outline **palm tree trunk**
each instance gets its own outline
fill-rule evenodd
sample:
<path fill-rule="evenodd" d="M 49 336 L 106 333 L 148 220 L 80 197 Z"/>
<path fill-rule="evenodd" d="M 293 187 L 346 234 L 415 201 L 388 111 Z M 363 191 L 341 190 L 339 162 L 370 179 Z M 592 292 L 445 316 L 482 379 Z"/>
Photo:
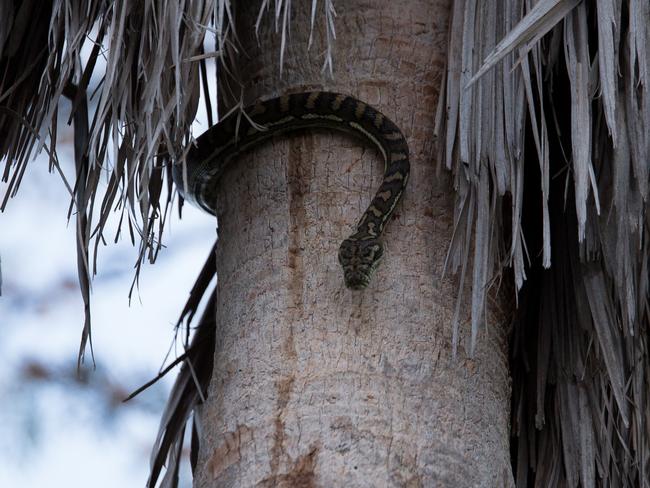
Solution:
<path fill-rule="evenodd" d="M 350 233 L 381 180 L 380 157 L 355 140 L 328 132 L 310 132 L 275 140 L 243 154 L 220 181 L 219 195 L 218 294 L 216 311 L 217 339 L 214 370 L 207 403 L 201 407 L 203 434 L 195 478 L 196 487 L 274 486 L 371 487 L 395 486 L 488 487 L 512 485 L 509 461 L 509 419 L 510 385 L 507 360 L 507 324 L 496 296 L 486 312 L 488 324 L 472 358 L 463 347 L 470 328 L 462 326 L 458 357 L 452 358 L 451 324 L 458 293 L 458 281 L 442 274 L 453 227 L 453 194 L 449 179 L 436 171 L 432 139 L 435 112 L 446 47 L 449 2 L 440 0 L 348 0 L 337 3 L 336 41 L 333 45 L 334 80 L 321 70 L 326 49 L 325 32 L 317 30 L 308 55 L 310 2 L 294 2 L 292 28 L 287 44 L 281 76 L 278 57 L 280 38 L 271 22 L 260 25 L 259 40 L 252 33 L 259 5 L 238 2 L 237 31 L 245 54 L 238 61 L 246 101 L 315 88 L 348 93 L 380 109 L 400 126 L 409 141 L 412 170 L 408 189 L 384 235 L 386 255 L 366 291 L 345 289 L 337 257 L 338 244 Z"/>

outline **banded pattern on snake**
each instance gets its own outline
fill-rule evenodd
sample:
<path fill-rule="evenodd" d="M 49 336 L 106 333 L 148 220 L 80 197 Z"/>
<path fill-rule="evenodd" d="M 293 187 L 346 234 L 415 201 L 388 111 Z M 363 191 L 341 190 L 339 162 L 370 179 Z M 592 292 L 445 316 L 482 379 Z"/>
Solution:
<path fill-rule="evenodd" d="M 245 109 L 246 116 L 238 112 L 233 112 L 200 136 L 188 154 L 186 168 L 176 165 L 173 172 L 177 186 L 185 198 L 211 213 L 215 214 L 217 182 L 230 162 L 241 152 L 275 135 L 306 128 L 327 128 L 356 135 L 376 146 L 383 155 L 385 164 L 383 180 L 373 199 L 357 224 L 355 232 L 340 244 L 338 258 L 344 272 L 344 280 L 347 287 L 353 289 L 361 289 L 366 287 L 383 253 L 383 247 L 379 238 L 406 186 L 409 174 L 409 152 L 406 140 L 399 128 L 378 110 L 350 96 L 336 93 L 313 91 L 286 95 L 265 101 L 260 101 Z"/>

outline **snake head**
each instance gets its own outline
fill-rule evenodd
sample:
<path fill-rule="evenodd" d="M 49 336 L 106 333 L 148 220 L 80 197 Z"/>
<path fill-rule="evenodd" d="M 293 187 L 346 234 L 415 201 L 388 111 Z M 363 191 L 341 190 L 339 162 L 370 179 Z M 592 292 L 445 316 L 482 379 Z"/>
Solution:
<path fill-rule="evenodd" d="M 347 287 L 354 290 L 364 289 L 368 284 L 383 254 L 383 247 L 381 243 L 377 238 L 365 239 L 360 239 L 348 238 L 342 242 L 339 251 L 338 258 L 344 272 L 344 280 Z"/>

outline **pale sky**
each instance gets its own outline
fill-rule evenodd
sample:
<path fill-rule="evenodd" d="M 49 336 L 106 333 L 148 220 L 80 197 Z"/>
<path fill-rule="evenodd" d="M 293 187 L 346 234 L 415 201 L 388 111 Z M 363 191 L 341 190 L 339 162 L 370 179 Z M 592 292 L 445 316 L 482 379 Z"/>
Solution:
<path fill-rule="evenodd" d="M 46 160 L 41 156 L 29 166 L 17 197 L 11 200 L 6 211 L 0 214 L 0 253 L 3 282 L 0 304 L 0 420 L 0 487 L 143 487 L 147 479 L 150 449 L 157 431 L 159 416 L 175 373 L 169 376 L 163 386 L 144 393 L 139 403 L 107 410 L 105 399 L 95 388 L 82 388 L 69 378 L 75 364 L 83 321 L 83 306 L 77 283 L 74 222 L 66 223 L 69 198 L 58 174 L 48 174 Z M 166 246 L 155 265 L 144 264 L 140 279 L 140 288 L 129 307 L 128 297 L 137 253 L 128 240 L 113 245 L 113 231 L 106 234 L 108 245 L 100 249 L 99 269 L 93 283 L 92 302 L 93 338 L 97 370 L 90 373 L 90 382 L 107 383 L 131 391 L 156 374 L 172 342 L 174 324 L 215 238 L 215 219 L 185 204 L 183 221 L 178 221 L 176 208 L 163 237 Z M 52 380 L 47 382 L 21 381 L 21 372 L 29 362 L 51 367 Z M 69 175 L 73 167 L 70 155 L 61 147 L 58 153 Z M 0 198 L 5 194 L 6 185 L 0 183 Z"/>

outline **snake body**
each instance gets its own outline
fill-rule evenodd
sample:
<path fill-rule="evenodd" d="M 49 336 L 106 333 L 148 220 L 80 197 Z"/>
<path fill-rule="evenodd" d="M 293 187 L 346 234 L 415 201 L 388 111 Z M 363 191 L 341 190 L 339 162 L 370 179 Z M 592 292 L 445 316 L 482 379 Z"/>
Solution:
<path fill-rule="evenodd" d="M 233 112 L 202 134 L 189 151 L 186 166 L 176 165 L 173 172 L 175 181 L 183 196 L 210 213 L 215 214 L 217 182 L 230 162 L 241 152 L 273 136 L 296 130 L 310 128 L 326 128 L 349 133 L 359 136 L 376 146 L 383 155 L 385 164 L 383 180 L 373 199 L 357 224 L 355 232 L 340 244 L 338 258 L 344 272 L 344 280 L 347 287 L 353 289 L 361 289 L 366 287 L 383 253 L 383 247 L 379 238 L 406 186 L 409 174 L 409 153 L 406 139 L 398 127 L 382 113 L 365 103 L 350 96 L 329 92 L 314 91 L 287 95 L 259 102 L 244 109 L 245 115 L 240 112 Z"/>

